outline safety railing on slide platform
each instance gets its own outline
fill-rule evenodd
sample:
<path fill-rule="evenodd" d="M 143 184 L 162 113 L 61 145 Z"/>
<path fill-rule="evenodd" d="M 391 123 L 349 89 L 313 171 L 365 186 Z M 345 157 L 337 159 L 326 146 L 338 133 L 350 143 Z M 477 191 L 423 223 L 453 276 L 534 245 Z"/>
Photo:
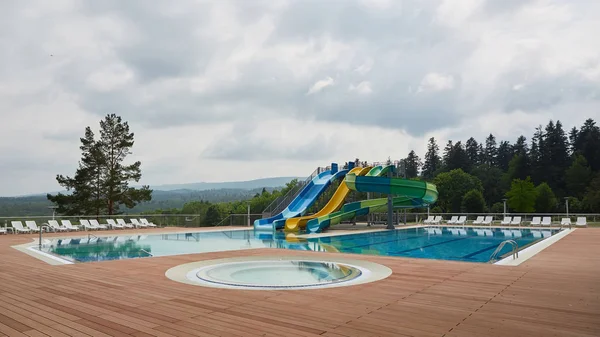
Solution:
<path fill-rule="evenodd" d="M 314 170 L 305 180 L 299 182 L 290 190 L 284 195 L 277 198 L 272 202 L 263 210 L 262 214 L 263 218 L 269 217 L 282 211 L 286 208 L 309 182 L 319 174 L 327 170 L 331 170 L 331 166 L 325 167 L 319 167 Z"/>

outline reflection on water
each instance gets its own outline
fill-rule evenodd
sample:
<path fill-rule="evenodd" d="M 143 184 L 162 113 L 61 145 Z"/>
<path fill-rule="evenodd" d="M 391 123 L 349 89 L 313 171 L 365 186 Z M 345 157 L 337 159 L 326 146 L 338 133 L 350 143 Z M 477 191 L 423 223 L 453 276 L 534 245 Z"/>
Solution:
<path fill-rule="evenodd" d="M 542 230 L 502 228 L 431 227 L 425 228 L 402 229 L 305 239 L 301 233 L 267 232 L 247 230 L 165 234 L 100 237 L 86 236 L 81 238 L 44 240 L 43 250 L 83 262 L 159 256 L 264 248 L 271 248 L 378 255 L 415 257 L 419 258 L 444 259 L 477 262 L 487 262 L 491 253 L 503 241 L 509 239 L 514 240 L 522 247 L 555 234 L 557 230 L 546 229 Z M 501 255 L 509 252 L 510 247 L 506 246 Z"/>

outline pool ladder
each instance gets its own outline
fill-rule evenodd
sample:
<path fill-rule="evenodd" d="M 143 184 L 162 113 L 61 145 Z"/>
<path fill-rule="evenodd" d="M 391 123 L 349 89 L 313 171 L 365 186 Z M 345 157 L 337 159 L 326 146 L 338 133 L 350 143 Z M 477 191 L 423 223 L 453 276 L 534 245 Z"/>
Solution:
<path fill-rule="evenodd" d="M 491 263 L 496 260 L 496 256 L 503 248 L 506 244 L 511 244 L 512 248 L 512 255 L 513 259 L 519 258 L 518 257 L 518 244 L 516 241 L 512 240 L 506 240 L 502 242 L 501 243 L 492 254 L 490 257 L 490 263 Z"/>

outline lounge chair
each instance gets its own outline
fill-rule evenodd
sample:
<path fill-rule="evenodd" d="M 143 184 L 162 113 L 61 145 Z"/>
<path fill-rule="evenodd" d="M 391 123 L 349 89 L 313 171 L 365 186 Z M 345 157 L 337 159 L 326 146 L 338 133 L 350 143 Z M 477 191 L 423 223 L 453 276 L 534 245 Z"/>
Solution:
<path fill-rule="evenodd" d="M 516 225 L 520 226 L 521 224 L 521 217 L 519 216 L 515 216 L 510 223 L 510 225 Z"/>
<path fill-rule="evenodd" d="M 531 226 L 540 226 L 541 224 L 541 217 L 533 217 L 530 223 Z"/>
<path fill-rule="evenodd" d="M 467 216 L 460 216 L 458 220 L 454 223 L 457 225 L 463 225 L 465 224 L 467 220 Z"/>
<path fill-rule="evenodd" d="M 38 227 L 36 222 L 34 221 L 25 221 L 25 225 L 33 232 L 38 232 L 42 230 L 40 227 Z"/>
<path fill-rule="evenodd" d="M 69 231 L 69 229 L 65 227 L 61 227 L 58 222 L 57 220 L 49 220 L 48 222 L 48 226 L 54 231 Z"/>
<path fill-rule="evenodd" d="M 144 218 L 140 218 L 140 222 L 148 226 L 149 227 L 156 227 L 159 226 L 153 223 L 149 222 L 148 221 L 148 220 Z"/>
<path fill-rule="evenodd" d="M 502 225 L 510 225 L 511 223 L 511 217 L 504 217 L 502 221 L 499 223 Z"/>
<path fill-rule="evenodd" d="M 136 219 L 135 220 L 134 218 L 130 219 L 131 223 L 136 227 L 139 228 L 142 227 L 140 228 L 145 228 L 149 227 L 147 225 L 140 222 Z"/>
<path fill-rule="evenodd" d="M 452 216 L 451 219 L 446 222 L 448 224 L 456 224 L 458 220 L 458 216 Z"/>
<path fill-rule="evenodd" d="M 61 224 L 66 228 L 71 231 L 71 230 L 78 231 L 79 231 L 79 226 L 76 226 L 71 223 L 70 220 L 61 220 Z"/>
<path fill-rule="evenodd" d="M 11 224 L 13 232 L 22 233 L 29 233 L 33 232 L 28 228 L 24 228 L 24 227 L 21 221 L 11 221 Z"/>
<path fill-rule="evenodd" d="M 577 217 L 577 219 L 575 225 L 577 226 L 586 227 L 587 225 L 587 221 L 586 217 Z"/>
<path fill-rule="evenodd" d="M 485 217 L 483 216 L 478 216 L 477 219 L 472 222 L 472 224 L 476 225 L 480 225 L 484 223 Z"/>
<path fill-rule="evenodd" d="M 0 234 L 7 234 L 7 229 L 3 227 L 0 227 Z"/>
<path fill-rule="evenodd" d="M 429 224 L 433 222 L 435 217 L 433 216 L 428 216 L 428 218 L 424 220 L 423 219 L 423 224 Z M 141 219 L 139 220 L 143 220 L 145 219 Z"/>
<path fill-rule="evenodd" d="M 491 225 L 493 221 L 493 216 L 486 216 L 483 222 L 481 223 L 484 225 Z"/>
<path fill-rule="evenodd" d="M 442 216 L 436 216 L 431 224 L 438 224 L 438 225 L 442 222 L 443 218 Z"/>
<path fill-rule="evenodd" d="M 561 226 L 569 226 L 569 228 L 572 224 L 571 219 L 569 218 L 562 218 L 561 221 Z"/>
<path fill-rule="evenodd" d="M 126 228 L 134 228 L 134 225 L 130 223 L 126 223 L 123 219 L 116 219 L 117 224 L 119 224 Z"/>
<path fill-rule="evenodd" d="M 91 225 L 89 221 L 86 219 L 80 219 L 79 221 L 82 228 L 83 226 L 84 230 L 97 230 L 100 229 L 96 227 Z"/>
<path fill-rule="evenodd" d="M 541 225 L 544 226 L 551 226 L 552 222 L 551 224 L 551 217 L 543 217 L 542 220 Z"/>
<path fill-rule="evenodd" d="M 99 223 L 98 220 L 94 219 L 90 219 L 89 221 L 92 226 L 100 229 L 104 229 L 104 230 L 108 229 L 108 226 Z"/>
<path fill-rule="evenodd" d="M 106 219 L 108 225 L 113 229 L 123 229 L 126 227 L 119 224 L 118 224 L 112 219 Z"/>

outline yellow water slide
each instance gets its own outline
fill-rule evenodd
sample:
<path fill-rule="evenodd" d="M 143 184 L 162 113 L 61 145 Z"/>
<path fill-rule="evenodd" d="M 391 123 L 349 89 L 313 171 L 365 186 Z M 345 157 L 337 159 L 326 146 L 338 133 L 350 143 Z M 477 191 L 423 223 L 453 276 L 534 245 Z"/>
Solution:
<path fill-rule="evenodd" d="M 346 197 L 351 190 L 348 187 L 344 181 L 342 181 L 332 197 L 326 205 L 321 210 L 314 214 L 300 217 L 288 218 L 285 223 L 285 231 L 297 231 L 306 227 L 306 223 L 310 220 L 319 217 L 335 212 L 340 209 L 343 204 Z M 372 167 L 355 167 L 347 174 L 354 174 L 358 176 L 362 176 L 368 173 Z"/>

